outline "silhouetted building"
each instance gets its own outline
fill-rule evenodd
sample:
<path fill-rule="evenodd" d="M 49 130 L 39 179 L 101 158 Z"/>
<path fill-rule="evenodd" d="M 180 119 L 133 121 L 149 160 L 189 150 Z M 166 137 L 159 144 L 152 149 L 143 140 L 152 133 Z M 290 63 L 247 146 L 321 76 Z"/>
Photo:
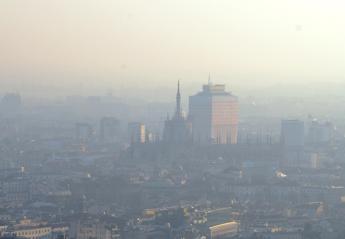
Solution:
<path fill-rule="evenodd" d="M 238 98 L 230 93 L 225 91 L 225 85 L 214 85 L 209 80 L 208 84 L 203 86 L 203 91 L 189 98 L 189 117 L 192 123 L 193 142 L 205 144 L 213 143 L 211 144 L 237 144 L 238 128 Z"/>
<path fill-rule="evenodd" d="M 328 143 L 332 140 L 334 132 L 334 128 L 333 124 L 329 122 L 323 123 L 318 122 L 317 120 L 313 120 L 310 125 L 308 131 L 308 135 L 307 139 L 309 143 L 314 144 L 323 144 Z"/>
<path fill-rule="evenodd" d="M 155 133 L 148 130 L 148 129 L 144 130 L 146 131 L 145 134 L 146 136 L 145 143 L 154 143 L 159 142 L 160 138 L 159 140 L 159 135 L 155 134 Z"/>
<path fill-rule="evenodd" d="M 100 139 L 104 142 L 114 142 L 118 136 L 119 135 L 120 125 L 119 121 L 115 118 L 111 117 L 105 117 L 101 119 L 100 126 Z"/>
<path fill-rule="evenodd" d="M 182 113 L 181 103 L 180 86 L 179 82 L 178 81 L 178 87 L 176 97 L 176 110 L 174 115 L 172 119 L 168 118 L 165 122 L 163 137 L 163 141 L 169 143 L 175 143 L 175 144 L 191 142 L 191 124 L 187 121 Z"/>
<path fill-rule="evenodd" d="M 281 141 L 282 145 L 286 148 L 300 148 L 304 146 L 304 122 L 299 120 L 282 120 L 281 127 Z"/>
<path fill-rule="evenodd" d="M 282 120 L 281 125 L 281 143 L 283 150 L 284 155 L 282 163 L 282 166 L 295 167 L 300 167 L 304 162 L 302 161 L 304 157 L 304 122 L 299 120 Z"/>
<path fill-rule="evenodd" d="M 132 122 L 128 124 L 128 133 L 130 141 L 132 144 L 135 143 L 145 143 L 146 141 L 146 127 L 144 124 L 137 122 Z"/>

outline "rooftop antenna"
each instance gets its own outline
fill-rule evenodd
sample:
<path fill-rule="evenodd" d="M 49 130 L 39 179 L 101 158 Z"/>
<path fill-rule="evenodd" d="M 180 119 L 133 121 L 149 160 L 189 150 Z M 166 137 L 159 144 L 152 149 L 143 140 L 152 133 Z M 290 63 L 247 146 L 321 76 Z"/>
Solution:
<path fill-rule="evenodd" d="M 209 72 L 208 81 L 208 85 L 211 85 L 212 84 L 211 79 L 211 74 Z"/>

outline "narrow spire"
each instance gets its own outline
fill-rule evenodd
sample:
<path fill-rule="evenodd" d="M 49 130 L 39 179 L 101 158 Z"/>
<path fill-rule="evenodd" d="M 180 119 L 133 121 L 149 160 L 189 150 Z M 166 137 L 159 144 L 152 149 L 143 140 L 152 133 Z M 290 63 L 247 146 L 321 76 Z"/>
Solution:
<path fill-rule="evenodd" d="M 211 85 L 212 84 L 211 81 L 211 74 L 209 72 L 208 80 L 208 84 Z"/>
<path fill-rule="evenodd" d="M 175 117 L 179 119 L 179 117 L 180 119 L 182 115 L 181 110 L 181 102 L 180 87 L 180 81 L 178 80 L 177 92 L 176 97 L 176 110 Z"/>

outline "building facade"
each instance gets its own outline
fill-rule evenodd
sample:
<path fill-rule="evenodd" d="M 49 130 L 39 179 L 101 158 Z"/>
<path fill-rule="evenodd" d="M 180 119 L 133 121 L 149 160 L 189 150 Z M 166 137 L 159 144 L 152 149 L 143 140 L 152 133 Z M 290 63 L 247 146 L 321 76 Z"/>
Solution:
<path fill-rule="evenodd" d="M 137 122 L 132 122 L 128 124 L 128 134 L 131 144 L 138 144 L 136 143 L 142 144 L 146 143 L 146 127 L 143 123 Z"/>
<path fill-rule="evenodd" d="M 282 120 L 281 125 L 281 144 L 286 148 L 292 148 L 296 149 L 301 148 L 304 146 L 304 122 L 299 120 Z"/>
<path fill-rule="evenodd" d="M 225 85 L 215 85 L 210 82 L 208 84 L 203 86 L 203 91 L 189 97 L 189 117 L 192 123 L 192 130 L 193 140 L 195 143 L 208 144 L 237 144 L 238 130 L 238 98 L 225 90 Z"/>
<path fill-rule="evenodd" d="M 304 122 L 299 120 L 282 120 L 281 125 L 281 143 L 283 151 L 282 166 L 286 167 L 299 167 L 303 164 L 304 154 L 305 135 L 304 134 Z"/>

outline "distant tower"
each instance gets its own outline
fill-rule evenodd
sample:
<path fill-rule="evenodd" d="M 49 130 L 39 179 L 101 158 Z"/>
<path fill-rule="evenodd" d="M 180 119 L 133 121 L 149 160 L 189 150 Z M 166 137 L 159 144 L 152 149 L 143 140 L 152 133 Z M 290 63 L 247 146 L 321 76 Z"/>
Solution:
<path fill-rule="evenodd" d="M 180 81 L 178 81 L 178 85 L 176 97 L 176 108 L 175 117 L 176 119 L 180 119 L 182 117 L 181 102 L 180 87 Z"/>
<path fill-rule="evenodd" d="M 225 85 L 215 85 L 212 83 L 209 74 L 208 84 L 203 86 L 203 91 L 189 97 L 189 117 L 192 123 L 193 139 L 194 142 L 198 142 L 202 144 L 237 144 L 238 130 L 238 98 L 225 90 Z"/>
<path fill-rule="evenodd" d="M 300 166 L 303 164 L 304 140 L 304 122 L 299 120 L 282 120 L 281 125 L 281 143 L 284 155 L 281 162 L 281 166 L 296 167 Z"/>
<path fill-rule="evenodd" d="M 130 122 L 128 125 L 128 132 L 131 145 L 132 144 L 142 144 L 146 143 L 146 127 L 143 123 L 137 122 Z"/>
<path fill-rule="evenodd" d="M 180 85 L 180 81 L 178 81 L 176 99 L 176 109 L 174 117 L 170 120 L 168 117 L 165 123 L 163 137 L 163 141 L 176 144 L 190 142 L 191 140 L 191 128 L 190 124 L 184 117 L 182 113 L 181 102 Z"/>

